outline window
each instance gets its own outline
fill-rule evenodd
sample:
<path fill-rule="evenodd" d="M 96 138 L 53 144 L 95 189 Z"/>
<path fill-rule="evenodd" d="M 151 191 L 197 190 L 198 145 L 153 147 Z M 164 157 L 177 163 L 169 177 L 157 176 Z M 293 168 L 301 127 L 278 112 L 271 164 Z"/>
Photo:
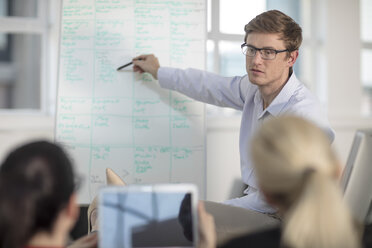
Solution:
<path fill-rule="evenodd" d="M 208 0 L 208 36 L 207 47 L 208 55 L 207 70 L 226 76 L 246 75 L 245 66 L 245 59 L 243 54 L 241 53 L 240 44 L 243 43 L 245 33 L 244 30 L 244 26 L 254 17 L 262 12 L 266 10 L 266 1 L 264 0 L 251 1 L 241 0 L 235 0 L 233 3 L 228 0 Z"/>
<path fill-rule="evenodd" d="M 51 25 L 49 17 L 56 17 L 55 13 L 50 13 L 49 7 L 53 5 L 57 5 L 59 1 L 41 0 L 0 0 L 0 21 L 2 24 L 0 28 L 0 107 L 2 112 L 12 110 L 17 110 L 21 109 L 27 112 L 35 112 L 50 113 L 53 105 L 54 97 L 50 97 L 51 93 L 51 89 L 55 89 L 56 80 L 54 80 L 50 77 L 51 73 L 55 73 L 52 68 L 57 62 L 51 61 L 50 50 L 52 46 L 50 45 L 51 34 L 55 26 Z"/>
<path fill-rule="evenodd" d="M 208 0 L 208 17 L 207 66 L 207 70 L 225 76 L 233 76 L 246 74 L 245 65 L 245 59 L 240 47 L 244 40 L 244 26 L 253 18 L 257 15 L 266 10 L 266 1 L 264 0 L 249 1 L 245 0 L 236 0 L 232 2 L 229 0 Z M 241 114 L 240 112 L 227 108 L 221 108 L 209 105 L 207 105 L 207 115 L 224 115 L 228 116 Z"/>
<path fill-rule="evenodd" d="M 361 27 L 361 39 L 362 43 L 361 58 L 361 70 L 362 92 L 363 97 L 362 102 L 362 114 L 365 116 L 372 116 L 372 72 L 371 68 L 372 64 L 372 14 L 371 16 L 372 10 L 372 0 L 361 0 L 360 3 Z"/>

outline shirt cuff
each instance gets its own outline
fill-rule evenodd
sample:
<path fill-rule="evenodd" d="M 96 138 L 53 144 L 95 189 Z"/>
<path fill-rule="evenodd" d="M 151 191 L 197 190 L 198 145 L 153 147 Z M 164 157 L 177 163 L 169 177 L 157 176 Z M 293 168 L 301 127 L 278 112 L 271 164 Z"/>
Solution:
<path fill-rule="evenodd" d="M 165 67 L 160 67 L 157 74 L 159 83 L 162 88 L 171 89 L 175 88 L 174 87 L 174 83 L 172 79 L 172 75 L 173 76 L 176 69 L 175 68 Z"/>

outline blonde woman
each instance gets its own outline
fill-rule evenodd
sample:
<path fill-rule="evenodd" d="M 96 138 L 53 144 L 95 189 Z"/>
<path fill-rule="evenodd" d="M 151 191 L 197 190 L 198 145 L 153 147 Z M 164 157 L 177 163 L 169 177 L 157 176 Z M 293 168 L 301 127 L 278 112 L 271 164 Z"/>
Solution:
<path fill-rule="evenodd" d="M 318 127 L 307 121 L 296 117 L 285 116 L 266 121 L 258 131 L 252 141 L 252 155 L 255 171 L 260 188 L 269 203 L 277 208 L 283 219 L 282 225 L 268 230 L 238 238 L 227 243 L 222 247 L 259 247 L 326 248 L 361 247 L 360 242 L 351 216 L 343 201 L 338 182 L 340 171 L 339 163 L 330 146 L 329 138 Z"/>

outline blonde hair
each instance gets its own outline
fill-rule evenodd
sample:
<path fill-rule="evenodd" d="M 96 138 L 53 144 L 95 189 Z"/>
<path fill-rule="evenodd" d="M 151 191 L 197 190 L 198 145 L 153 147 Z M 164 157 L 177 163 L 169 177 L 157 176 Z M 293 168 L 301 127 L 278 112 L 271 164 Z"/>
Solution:
<path fill-rule="evenodd" d="M 283 221 L 282 245 L 294 248 L 307 248 L 314 247 L 321 248 L 360 247 L 359 238 L 349 211 L 343 201 L 341 191 L 338 185 L 337 178 L 339 166 L 338 161 L 330 146 L 330 142 L 324 132 L 311 123 L 298 117 L 283 116 L 278 118 L 266 121 L 258 131 L 253 139 L 252 148 L 252 157 L 259 184 L 262 190 L 273 198 L 276 202 L 287 209 Z"/>

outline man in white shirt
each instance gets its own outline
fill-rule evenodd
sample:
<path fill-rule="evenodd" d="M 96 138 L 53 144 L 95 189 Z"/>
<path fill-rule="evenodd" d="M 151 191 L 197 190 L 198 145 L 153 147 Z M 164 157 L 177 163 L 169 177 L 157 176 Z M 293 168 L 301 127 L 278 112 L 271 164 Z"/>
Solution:
<path fill-rule="evenodd" d="M 249 186 L 244 192 L 246 196 L 226 201 L 230 205 L 241 207 L 263 213 L 274 213 L 275 209 L 269 206 L 263 198 L 258 188 L 250 158 L 250 140 L 257 127 L 266 119 L 284 114 L 293 114 L 301 116 L 312 121 L 322 128 L 328 135 L 332 142 L 334 138 L 334 133 L 330 127 L 326 116 L 323 112 L 317 99 L 296 77 L 292 68 L 298 58 L 299 50 L 302 40 L 302 31 L 300 26 L 291 18 L 277 10 L 271 10 L 258 15 L 245 26 L 245 42 L 240 46 L 246 56 L 246 67 L 247 75 L 234 77 L 224 77 L 211 73 L 194 69 L 183 70 L 172 68 L 161 67 L 157 58 L 153 55 L 142 55 L 133 59 L 134 71 L 150 73 L 159 83 L 162 87 L 180 92 L 194 99 L 211 104 L 224 107 L 230 107 L 242 111 L 242 117 L 240 133 L 240 148 L 242 181 Z"/>

